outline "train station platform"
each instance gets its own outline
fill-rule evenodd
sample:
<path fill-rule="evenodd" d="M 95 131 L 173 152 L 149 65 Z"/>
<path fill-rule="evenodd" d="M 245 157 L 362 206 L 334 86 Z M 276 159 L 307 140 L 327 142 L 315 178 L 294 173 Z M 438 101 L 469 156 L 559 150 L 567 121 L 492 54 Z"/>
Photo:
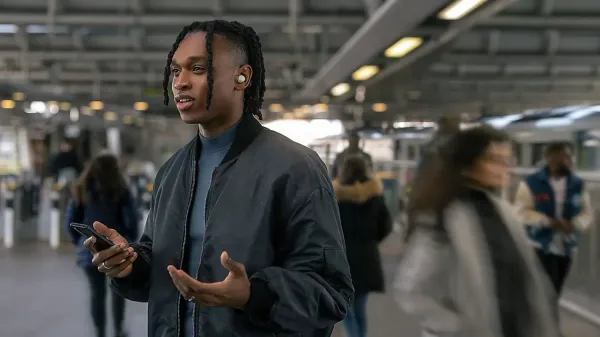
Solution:
<path fill-rule="evenodd" d="M 2 294 L 0 304 L 0 337 L 95 337 L 88 308 L 89 295 L 88 286 L 82 271 L 75 265 L 75 251 L 71 248 L 64 248 L 54 252 L 46 245 L 38 244 L 18 247 L 12 250 L 0 249 L 0 265 L 2 269 L 0 276 L 0 290 Z M 420 337 L 419 327 L 415 320 L 400 311 L 389 294 L 376 294 L 369 299 L 369 337 Z M 126 326 L 132 337 L 142 337 L 147 336 L 146 304 L 127 302 Z M 562 323 L 565 337 L 600 337 L 600 330 L 573 315 L 563 312 Z M 382 245 L 384 265 L 388 282 L 392 280 L 400 252 L 399 239 L 393 235 Z M 343 328 L 339 325 L 334 333 L 335 337 L 344 337 Z"/>

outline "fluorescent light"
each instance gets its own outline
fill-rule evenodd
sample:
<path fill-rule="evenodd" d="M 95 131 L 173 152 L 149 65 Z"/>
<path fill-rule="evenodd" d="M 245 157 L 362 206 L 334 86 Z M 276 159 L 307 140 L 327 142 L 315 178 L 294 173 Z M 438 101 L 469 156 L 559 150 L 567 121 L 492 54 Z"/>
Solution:
<path fill-rule="evenodd" d="M 13 100 L 18 101 L 23 101 L 25 98 L 25 94 L 21 92 L 17 92 L 13 93 Z"/>
<path fill-rule="evenodd" d="M 276 113 L 280 113 L 284 111 L 284 107 L 280 104 L 278 103 L 274 103 L 269 106 L 269 111 Z"/>
<path fill-rule="evenodd" d="M 108 111 L 104 113 L 104 119 L 108 121 L 115 121 L 117 120 L 117 116 L 115 112 Z"/>
<path fill-rule="evenodd" d="M 62 102 L 59 104 L 60 110 L 66 111 L 70 110 L 71 106 L 72 105 L 68 102 Z"/>
<path fill-rule="evenodd" d="M 134 105 L 134 109 L 137 111 L 144 111 L 148 109 L 148 103 L 146 102 L 136 102 Z"/>
<path fill-rule="evenodd" d="M 328 105 L 323 103 L 321 103 L 313 106 L 313 111 L 317 113 L 323 113 L 328 112 Z"/>
<path fill-rule="evenodd" d="M 0 24 L 0 34 L 14 34 L 18 32 L 18 26 L 13 24 Z"/>
<path fill-rule="evenodd" d="M 105 107 L 104 106 L 103 102 L 99 101 L 91 101 L 89 104 L 89 108 L 93 110 L 101 110 Z"/>
<path fill-rule="evenodd" d="M 457 0 L 454 2 L 439 13 L 438 17 L 443 20 L 458 20 L 462 18 L 487 1 L 488 0 Z"/>
<path fill-rule="evenodd" d="M 0 106 L 4 109 L 13 109 L 15 106 L 15 101 L 11 100 L 3 100 L 0 102 Z"/>
<path fill-rule="evenodd" d="M 47 108 L 47 107 L 45 103 L 40 101 L 33 101 L 30 105 L 30 109 L 32 112 L 33 113 L 42 113 L 46 112 Z"/>
<path fill-rule="evenodd" d="M 403 57 L 422 44 L 423 39 L 419 37 L 404 37 L 395 43 L 387 49 L 384 53 L 386 57 L 395 58 Z"/>
<path fill-rule="evenodd" d="M 383 112 L 387 111 L 387 105 L 384 103 L 376 103 L 372 105 L 372 110 L 375 112 Z"/>
<path fill-rule="evenodd" d="M 379 69 L 379 67 L 374 65 L 364 65 L 355 71 L 352 75 L 352 79 L 356 81 L 363 81 L 368 79 L 378 73 Z"/>
<path fill-rule="evenodd" d="M 343 95 L 349 91 L 350 89 L 350 85 L 347 83 L 341 83 L 339 84 L 338 84 L 331 89 L 331 94 L 334 96 L 339 96 Z"/>

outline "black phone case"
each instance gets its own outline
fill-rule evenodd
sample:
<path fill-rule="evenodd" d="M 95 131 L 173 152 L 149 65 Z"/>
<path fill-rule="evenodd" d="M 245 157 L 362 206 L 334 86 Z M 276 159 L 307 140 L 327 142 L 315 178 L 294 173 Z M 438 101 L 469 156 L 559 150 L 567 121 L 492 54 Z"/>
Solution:
<path fill-rule="evenodd" d="M 96 231 L 91 227 L 85 224 L 71 223 L 70 226 L 72 228 L 83 236 L 88 237 L 94 236 L 97 240 L 96 239 L 95 247 L 99 250 L 104 250 L 114 246 L 114 243 L 107 238 Z"/>

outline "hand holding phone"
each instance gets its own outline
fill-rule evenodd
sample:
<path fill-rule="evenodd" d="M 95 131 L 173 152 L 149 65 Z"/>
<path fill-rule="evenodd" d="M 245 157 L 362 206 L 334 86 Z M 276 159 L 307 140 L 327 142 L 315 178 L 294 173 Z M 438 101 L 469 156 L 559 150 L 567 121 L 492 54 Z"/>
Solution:
<path fill-rule="evenodd" d="M 96 234 L 89 237 L 83 244 L 93 255 L 92 263 L 97 266 L 99 271 L 110 277 L 122 278 L 128 276 L 132 270 L 132 265 L 138 255 L 129 245 L 128 241 L 116 231 L 99 222 L 94 222 L 93 229 Z M 100 249 L 104 245 L 110 245 L 105 249 Z M 97 246 L 101 240 L 103 243 Z M 104 238 L 109 242 L 104 242 Z"/>
<path fill-rule="evenodd" d="M 79 223 L 70 223 L 70 227 L 82 235 L 88 238 L 95 237 L 94 247 L 99 251 L 105 250 L 115 245 L 114 243 L 105 236 L 99 233 L 92 227 L 88 225 Z"/>

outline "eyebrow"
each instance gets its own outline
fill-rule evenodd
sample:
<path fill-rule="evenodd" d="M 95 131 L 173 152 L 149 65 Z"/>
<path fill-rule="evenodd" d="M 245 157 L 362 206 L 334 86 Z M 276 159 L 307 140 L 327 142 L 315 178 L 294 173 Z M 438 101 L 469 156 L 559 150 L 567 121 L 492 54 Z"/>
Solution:
<path fill-rule="evenodd" d="M 208 58 L 204 56 L 191 56 L 187 58 L 188 63 L 189 62 L 196 62 L 200 61 L 205 62 L 209 59 Z M 176 65 L 177 63 L 176 59 L 174 58 L 173 57 L 171 64 L 172 65 Z"/>

